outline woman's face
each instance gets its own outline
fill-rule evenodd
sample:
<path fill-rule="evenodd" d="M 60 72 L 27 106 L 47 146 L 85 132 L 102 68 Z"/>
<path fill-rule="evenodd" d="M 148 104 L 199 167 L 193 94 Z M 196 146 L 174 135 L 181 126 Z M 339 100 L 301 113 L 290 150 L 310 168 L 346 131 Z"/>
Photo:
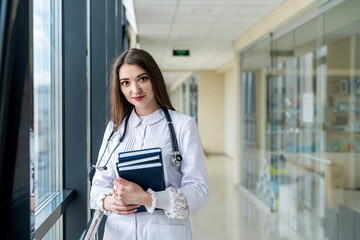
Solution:
<path fill-rule="evenodd" d="M 160 108 L 155 98 L 155 95 L 149 76 L 146 71 L 139 66 L 134 64 L 125 64 L 120 67 L 119 73 L 120 84 L 120 88 L 125 97 L 127 101 L 134 105 L 136 113 L 140 116 L 146 116 L 150 114 L 156 110 Z"/>

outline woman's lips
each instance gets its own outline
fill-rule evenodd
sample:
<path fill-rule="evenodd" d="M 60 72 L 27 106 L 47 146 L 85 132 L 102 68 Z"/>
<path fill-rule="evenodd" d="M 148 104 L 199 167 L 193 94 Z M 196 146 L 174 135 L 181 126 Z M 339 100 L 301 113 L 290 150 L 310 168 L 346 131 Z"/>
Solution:
<path fill-rule="evenodd" d="M 139 101 L 143 99 L 144 97 L 145 96 L 141 96 L 137 97 L 133 97 L 133 98 L 135 101 Z"/>

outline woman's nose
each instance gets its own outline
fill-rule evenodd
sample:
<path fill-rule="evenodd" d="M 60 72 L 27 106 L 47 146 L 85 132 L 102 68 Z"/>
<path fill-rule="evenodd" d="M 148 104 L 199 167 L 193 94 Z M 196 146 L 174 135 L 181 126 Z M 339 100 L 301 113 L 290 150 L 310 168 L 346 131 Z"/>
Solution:
<path fill-rule="evenodd" d="M 140 85 L 136 82 L 134 83 L 133 84 L 132 89 L 133 93 L 140 93 L 141 91 Z"/>

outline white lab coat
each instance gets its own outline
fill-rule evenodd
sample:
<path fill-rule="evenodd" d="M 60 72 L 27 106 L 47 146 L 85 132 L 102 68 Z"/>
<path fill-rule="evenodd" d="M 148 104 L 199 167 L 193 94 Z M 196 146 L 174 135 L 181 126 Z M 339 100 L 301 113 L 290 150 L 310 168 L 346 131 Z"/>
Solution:
<path fill-rule="evenodd" d="M 112 181 L 117 177 L 117 173 L 115 169 L 118 152 L 142 149 L 157 147 L 161 147 L 164 169 L 165 183 L 166 187 L 171 186 L 180 190 L 185 197 L 189 208 L 190 214 L 198 210 L 204 206 L 207 200 L 209 192 L 205 163 L 202 146 L 196 123 L 194 119 L 186 115 L 173 111 L 169 111 L 171 116 L 183 161 L 180 167 L 175 167 L 170 164 L 169 159 L 172 153 L 172 146 L 169 129 L 167 123 L 163 110 L 159 109 L 147 117 L 143 120 L 133 111 L 130 116 L 126 134 L 124 140 L 113 154 L 107 166 L 108 169 L 104 171 L 96 171 L 93 179 L 90 197 L 90 204 L 92 209 L 103 209 L 102 200 L 106 194 L 110 193 L 113 187 Z M 136 239 L 140 240 L 157 239 L 176 240 L 192 239 L 190 223 L 188 218 L 182 219 L 173 219 L 166 216 L 163 210 L 156 210 L 154 213 L 142 212 L 129 215 L 119 215 L 112 212 L 107 212 L 108 216 L 105 228 L 104 239 Z M 120 136 L 124 130 L 124 120 L 120 127 L 112 138 L 101 162 L 98 166 L 103 166 L 106 162 L 111 152 L 115 147 Z M 105 148 L 109 136 L 112 130 L 113 124 L 111 121 L 107 126 L 99 153 L 98 162 Z"/>

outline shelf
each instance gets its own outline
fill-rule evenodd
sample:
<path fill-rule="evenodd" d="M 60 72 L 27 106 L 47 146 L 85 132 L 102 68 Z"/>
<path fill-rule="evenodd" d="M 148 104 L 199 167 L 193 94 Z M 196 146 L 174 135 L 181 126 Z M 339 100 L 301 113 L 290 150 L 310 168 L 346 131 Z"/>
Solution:
<path fill-rule="evenodd" d="M 328 115 L 333 115 L 331 114 L 338 115 L 356 115 L 358 118 L 360 115 L 360 114 L 359 114 L 355 112 L 329 112 L 325 114 Z"/>
<path fill-rule="evenodd" d="M 344 202 L 340 204 L 347 207 L 353 210 L 359 213 L 360 213 L 360 191 L 358 190 L 344 190 L 343 195 L 344 193 Z"/>
<path fill-rule="evenodd" d="M 338 93 L 331 93 L 326 97 L 360 97 L 360 96 L 359 94 L 351 93 L 342 94 Z"/>
<path fill-rule="evenodd" d="M 357 69 L 327 69 L 326 72 L 327 72 L 327 76 L 340 77 L 359 77 L 360 73 L 360 71 Z"/>
<path fill-rule="evenodd" d="M 360 71 L 357 69 L 326 69 L 326 76 L 331 77 L 357 77 L 360 75 Z M 273 69 L 269 71 L 268 70 L 268 75 L 275 76 L 273 77 L 280 76 L 287 76 L 286 71 L 286 69 Z M 294 69 L 292 72 L 291 76 L 300 75 L 301 75 L 301 71 L 298 69 Z M 317 74 L 317 70 L 315 67 L 312 71 L 314 76 L 318 75 Z"/>
<path fill-rule="evenodd" d="M 276 130 L 272 130 L 266 129 L 266 133 L 275 133 L 282 132 L 286 133 L 293 132 L 299 133 L 300 132 L 307 132 L 318 133 L 323 132 L 323 129 L 317 129 L 316 127 L 308 128 L 303 128 L 303 126 L 293 127 L 289 127 L 288 125 L 284 125 L 282 124 L 280 129 Z"/>
<path fill-rule="evenodd" d="M 291 131 L 283 130 L 280 130 L 276 131 L 266 131 L 267 134 L 284 134 L 295 133 L 297 132 Z"/>
<path fill-rule="evenodd" d="M 360 132 L 356 132 L 342 131 L 338 131 L 332 130 L 330 131 L 325 131 L 325 133 L 329 133 L 332 134 L 330 133 L 339 134 L 353 134 L 360 135 Z"/>
<path fill-rule="evenodd" d="M 293 134 L 306 133 L 310 133 L 314 134 L 319 133 L 322 131 L 307 130 L 301 129 L 297 129 L 299 130 L 291 131 L 287 130 L 271 131 L 266 131 L 266 134 Z"/>
<path fill-rule="evenodd" d="M 346 77 L 359 78 L 360 74 L 360 70 L 356 69 L 326 69 L 326 76 L 330 78 L 337 77 L 335 78 L 342 77 Z M 268 70 L 267 75 L 270 76 L 274 77 L 281 76 L 288 76 L 286 73 L 286 69 L 273 69 L 269 71 Z M 291 76 L 297 76 L 302 75 L 301 71 L 298 69 L 294 70 L 293 69 Z M 313 76 L 317 76 L 317 69 L 315 68 L 312 70 Z"/>

